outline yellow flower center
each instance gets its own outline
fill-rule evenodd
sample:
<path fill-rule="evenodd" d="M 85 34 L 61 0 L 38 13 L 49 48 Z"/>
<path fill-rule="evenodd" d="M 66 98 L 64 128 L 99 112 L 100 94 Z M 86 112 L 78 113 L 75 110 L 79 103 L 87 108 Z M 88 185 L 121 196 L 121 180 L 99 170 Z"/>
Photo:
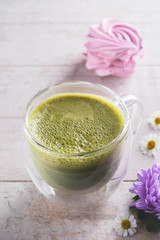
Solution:
<path fill-rule="evenodd" d="M 150 150 L 154 149 L 156 145 L 156 142 L 154 140 L 150 140 L 147 144 L 147 148 Z"/>
<path fill-rule="evenodd" d="M 160 124 L 160 117 L 156 117 L 155 120 L 155 124 L 158 125 Z"/>
<path fill-rule="evenodd" d="M 121 221 L 121 225 L 122 229 L 127 230 L 131 227 L 131 224 L 129 220 L 128 219 L 124 219 Z"/>

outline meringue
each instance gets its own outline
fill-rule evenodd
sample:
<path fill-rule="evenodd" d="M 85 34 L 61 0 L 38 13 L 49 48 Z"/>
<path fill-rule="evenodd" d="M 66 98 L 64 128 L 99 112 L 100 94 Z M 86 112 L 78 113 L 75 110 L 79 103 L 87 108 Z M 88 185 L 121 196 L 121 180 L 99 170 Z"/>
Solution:
<path fill-rule="evenodd" d="M 134 72 L 135 67 L 137 58 L 142 57 L 142 38 L 139 32 L 133 27 L 127 24 L 120 20 L 112 19 L 104 19 L 100 25 L 91 25 L 89 33 L 87 37 L 87 43 L 85 44 L 87 51 L 84 55 L 86 59 L 86 68 L 90 70 L 94 70 L 98 76 L 104 76 L 113 75 L 121 77 L 126 76 Z"/>

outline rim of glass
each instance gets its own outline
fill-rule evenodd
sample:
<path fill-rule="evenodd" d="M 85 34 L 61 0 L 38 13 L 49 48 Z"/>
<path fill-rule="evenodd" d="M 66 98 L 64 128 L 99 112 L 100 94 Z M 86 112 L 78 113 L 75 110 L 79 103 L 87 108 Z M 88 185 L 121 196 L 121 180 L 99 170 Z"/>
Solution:
<path fill-rule="evenodd" d="M 125 104 L 117 94 L 113 91 L 105 86 L 101 85 L 102 84 L 88 82 L 82 81 L 67 81 L 65 82 L 60 82 L 45 88 L 40 91 L 35 95 L 34 95 L 28 103 L 26 107 L 25 115 L 24 116 L 25 128 L 24 130 L 27 135 L 33 144 L 36 145 L 41 148 L 46 150 L 57 157 L 64 157 L 73 156 L 78 157 L 90 154 L 99 152 L 105 149 L 106 148 L 112 148 L 116 145 L 118 145 L 126 135 L 128 131 L 129 127 L 129 114 L 127 106 Z M 120 105 L 122 109 L 124 116 L 124 124 L 123 128 L 116 138 L 114 139 L 109 143 L 100 148 L 97 149 L 89 152 L 82 152 L 71 154 L 73 153 L 59 153 L 50 149 L 38 142 L 32 134 L 30 130 L 28 125 L 29 121 L 29 114 L 31 106 L 34 102 L 36 100 L 42 95 L 48 91 L 59 86 L 60 85 L 72 85 L 84 84 L 89 86 L 93 86 L 99 89 L 110 93 L 114 98 Z M 93 94 L 91 95 L 95 95 L 97 94 Z"/>

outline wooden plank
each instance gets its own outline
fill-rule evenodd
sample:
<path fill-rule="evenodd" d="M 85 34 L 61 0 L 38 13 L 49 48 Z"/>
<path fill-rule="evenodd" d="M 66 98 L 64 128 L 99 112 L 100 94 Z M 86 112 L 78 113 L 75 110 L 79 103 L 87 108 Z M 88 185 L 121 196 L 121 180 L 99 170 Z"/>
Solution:
<path fill-rule="evenodd" d="M 135 70 L 135 73 L 129 77 L 125 78 L 108 77 L 102 78 L 96 76 L 93 72 L 86 69 L 83 62 L 81 61 L 68 66 L 55 66 L 23 67 L 0 67 L 0 117 L 14 117 L 12 118 L 18 117 L 19 118 L 23 116 L 26 106 L 28 102 L 37 92 L 46 87 L 55 83 L 63 81 L 88 81 L 93 83 L 97 83 L 101 84 L 110 88 L 114 91 L 119 95 L 130 94 L 134 95 L 140 98 L 144 106 L 144 110 L 143 117 L 147 117 L 154 111 L 159 109 L 159 95 L 160 83 L 159 79 L 160 71 L 160 66 L 154 66 L 146 67 L 138 65 Z"/>
<path fill-rule="evenodd" d="M 0 139 L 0 168 L 4 170 L 0 172 L 0 181 L 4 181 L 8 180 L 9 181 L 14 180 L 15 181 L 29 180 L 30 178 L 26 172 L 24 164 L 24 154 L 22 146 L 24 140 L 22 124 L 22 119 L 0 119 L 0 135 L 4 137 Z M 151 167 L 154 162 L 154 158 L 143 155 L 139 150 L 139 146 L 145 135 L 147 135 L 150 133 L 156 133 L 148 126 L 147 119 L 143 119 L 141 126 L 134 137 L 133 142 L 133 149 L 132 156 L 130 161 L 128 170 L 126 175 L 124 178 L 125 181 L 135 180 L 137 178 L 136 173 L 142 168 L 147 168 Z"/>
<path fill-rule="evenodd" d="M 159 98 L 159 89 L 160 85 L 159 78 L 159 74 L 160 68 L 155 66 L 151 67 L 137 66 L 135 74 L 126 79 L 122 79 L 111 77 L 102 79 L 96 76 L 92 72 L 85 70 L 83 63 L 82 63 L 71 66 L 37 67 L 16 67 L 18 68 L 10 67 L 11 68 L 1 67 L 1 84 L 0 107 L 1 111 L 0 116 L 1 116 L 0 123 L 0 135 L 4 137 L 0 141 L 0 148 L 5 151 L 0 153 L 1 159 L 5 159 L 6 164 L 2 161 L 4 170 L 0 175 L 0 180 L 25 180 L 29 179 L 21 163 L 22 154 L 18 151 L 22 137 L 21 131 L 22 129 L 22 119 L 16 119 L 16 117 L 20 118 L 23 114 L 26 105 L 29 100 L 38 90 L 58 81 L 58 79 L 65 80 L 82 80 L 100 83 L 109 87 L 121 95 L 129 93 L 134 94 L 141 98 L 142 102 L 144 105 L 143 123 L 139 131 L 135 137 L 135 144 L 129 169 L 124 179 L 127 180 L 132 180 L 136 179 L 136 174 L 139 169 L 149 167 L 153 164 L 153 159 L 142 155 L 138 150 L 139 142 L 144 135 L 148 134 L 151 130 L 146 123 L 147 119 L 153 111 L 159 109 L 159 101 L 156 100 Z M 16 170 L 14 168 L 14 164 L 10 164 L 13 160 L 13 155 L 17 162 Z M 5 117 L 10 117 L 9 119 Z"/>
<path fill-rule="evenodd" d="M 24 24 L 26 25 L 6 25 L 2 24 L 0 30 L 0 66 L 16 65 L 20 66 L 27 65 L 52 65 L 59 64 L 63 65 L 68 64 L 72 64 L 81 61 L 83 58 L 82 54 L 85 50 L 84 44 L 86 41 L 85 37 L 88 32 L 89 24 L 67 24 L 60 24 L 46 25 L 42 24 L 36 25 Z M 146 51 L 145 56 L 140 62 L 140 64 L 159 64 L 160 47 L 158 39 L 160 34 L 159 27 L 159 23 L 155 23 L 154 25 L 150 23 L 144 24 L 140 23 L 136 26 L 142 30 L 142 34 L 144 38 L 144 42 L 147 47 Z M 152 28 L 152 34 L 147 30 Z"/>
<path fill-rule="evenodd" d="M 0 183 L 0 198 L 1 210 L 0 221 L 1 231 L 0 229 L 1 239 L 20 240 L 20 239 L 27 240 L 31 240 L 35 239 L 42 240 L 46 239 L 49 240 L 53 239 L 56 240 L 68 240 L 72 239 L 77 240 L 95 240 L 100 239 L 105 240 L 107 239 L 118 240 L 122 239 L 113 230 L 114 218 L 118 215 L 128 211 L 128 207 L 131 202 L 132 196 L 128 190 L 132 185 L 132 183 L 122 183 L 118 189 L 108 201 L 105 200 L 100 206 L 96 208 L 83 210 L 77 209 L 66 208 L 59 204 L 56 204 L 46 199 L 38 192 L 36 190 L 32 183 Z M 145 229 L 142 223 L 138 222 L 137 232 L 134 236 L 126 238 L 129 240 L 135 240 L 139 239 L 143 240 L 147 240 L 151 239 L 156 240 L 159 238 L 157 234 L 148 233 Z"/>
<path fill-rule="evenodd" d="M 152 7 L 149 0 L 136 0 L 132 1 L 120 0 L 122 1 L 115 0 L 111 1 L 97 0 L 96 1 L 90 0 L 86 1 L 86 0 L 77 1 L 71 0 L 66 1 L 50 0 L 42 1 L 44 0 L 35 1 L 37 0 L 30 0 L 26 1 L 16 0 L 14 2 L 10 0 L 1 0 L 0 5 L 0 23 L 7 23 L 11 24 L 16 23 L 39 23 L 39 22 L 48 24 L 54 22 L 58 23 L 71 22 L 79 23 L 80 22 L 98 22 L 107 17 L 115 17 L 123 19 L 127 21 L 136 22 L 159 22 L 159 17 L 160 9 L 159 0 L 152 0 Z"/>
<path fill-rule="evenodd" d="M 1 168 L 0 175 L 0 181 L 22 181 L 29 181 L 30 179 L 30 178 L 25 168 L 24 154 L 23 153 L 20 148 L 18 149 L 1 149 L 0 152 L 0 170 Z"/>
<path fill-rule="evenodd" d="M 0 140 L 0 149 L 9 150 L 13 149 L 18 152 L 20 148 L 20 144 L 22 140 L 23 126 L 23 124 L 22 119 L 0 119 L 0 136 L 2 136 Z"/>
<path fill-rule="evenodd" d="M 145 155 L 143 155 L 139 149 L 140 144 L 143 140 L 146 135 L 150 134 L 150 133 L 159 135 L 159 133 L 154 130 L 152 130 L 148 124 L 148 118 L 144 119 L 142 119 L 142 121 L 141 125 L 134 136 L 133 141 L 133 148 L 132 153 L 127 172 L 124 178 L 124 180 L 136 180 L 137 178 L 137 172 L 143 169 L 151 168 L 155 161 L 155 158 L 153 157 L 149 157 Z M 159 162 L 160 164 L 160 160 L 158 160 Z"/>
<path fill-rule="evenodd" d="M 126 212 L 133 196 L 127 191 L 132 185 L 131 181 L 135 180 L 137 171 L 143 168 L 149 168 L 155 160 L 141 154 L 139 150 L 139 143 L 144 136 L 150 132 L 154 133 L 147 124 L 147 119 L 152 112 L 159 109 L 159 95 L 160 83 L 159 79 L 160 69 L 160 50 L 159 39 L 160 7 L 159 0 L 153 0 L 152 5 L 149 0 L 120 1 L 116 0 L 109 1 L 99 0 L 83 0 L 79 1 L 71 0 L 65 1 L 53 0 L 24 0 L 0 0 L 0 7 L 0 111 L 0 205 L 0 240 L 30 240 L 35 239 L 42 240 L 46 239 L 65 240 L 95 240 L 99 239 L 118 240 L 122 239 L 113 230 L 114 219 L 116 215 Z M 96 82 L 109 87 L 121 95 L 130 93 L 140 97 L 144 106 L 144 110 L 142 126 L 134 137 L 133 151 L 129 168 L 122 184 L 112 197 L 98 208 L 85 210 L 65 208 L 59 204 L 54 204 L 42 196 L 36 189 L 29 177 L 24 167 L 22 145 L 23 140 L 22 133 L 22 118 L 26 104 L 35 93 L 49 85 L 68 80 L 75 80 Z M 84 50 L 85 36 L 91 23 L 97 23 L 106 17 L 114 17 L 123 19 L 132 23 L 141 30 L 144 40 L 145 50 L 144 59 L 139 61 L 135 72 L 132 76 L 122 79 L 113 77 L 99 78 L 89 71 L 85 69 L 82 54 Z M 142 223 L 138 223 L 138 233 L 126 239 L 141 240 L 158 240 L 160 235 L 147 233 Z"/>

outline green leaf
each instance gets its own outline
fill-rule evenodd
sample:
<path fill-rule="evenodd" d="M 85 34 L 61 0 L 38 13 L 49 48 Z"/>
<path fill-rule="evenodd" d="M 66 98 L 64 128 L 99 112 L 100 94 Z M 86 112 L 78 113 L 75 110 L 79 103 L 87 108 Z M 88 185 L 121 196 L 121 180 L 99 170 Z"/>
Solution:
<path fill-rule="evenodd" d="M 152 232 L 160 232 L 160 220 L 156 217 L 158 216 L 154 216 L 148 220 L 146 226 L 147 231 Z"/>
<path fill-rule="evenodd" d="M 133 207 L 129 207 L 131 210 L 136 211 L 137 211 L 137 209 L 134 205 Z"/>
<path fill-rule="evenodd" d="M 144 210 L 137 209 L 134 205 L 133 207 L 130 207 L 131 211 L 137 212 L 136 213 L 139 219 L 140 220 L 146 224 L 146 227 L 147 231 L 152 232 L 160 232 L 160 221 L 156 215 L 155 213 L 148 213 L 144 212 Z M 133 202 L 138 200 L 141 198 L 137 195 L 136 195 L 132 198 L 133 200 Z"/>
<path fill-rule="evenodd" d="M 154 215 L 147 213 L 146 214 L 143 210 L 139 210 L 141 211 L 138 211 L 138 216 L 139 220 L 146 222 L 147 222 L 154 217 L 152 216 Z"/>
<path fill-rule="evenodd" d="M 135 201 L 139 200 L 141 198 L 137 195 L 135 195 L 132 199 Z"/>

